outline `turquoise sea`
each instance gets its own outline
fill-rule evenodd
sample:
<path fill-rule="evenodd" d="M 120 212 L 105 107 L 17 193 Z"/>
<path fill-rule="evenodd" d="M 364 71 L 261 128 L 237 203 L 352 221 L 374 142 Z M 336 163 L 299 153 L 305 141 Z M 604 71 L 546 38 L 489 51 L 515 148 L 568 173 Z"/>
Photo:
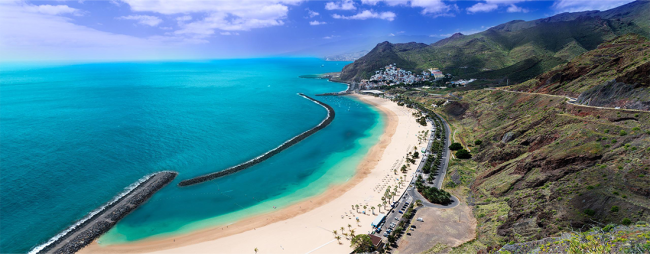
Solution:
<path fill-rule="evenodd" d="M 294 136 L 311 128 L 324 119 L 328 112 L 322 107 L 296 94 L 313 94 L 345 90 L 346 85 L 315 79 L 300 79 L 300 75 L 340 71 L 347 62 L 327 62 L 313 58 L 269 58 L 186 62 L 153 62 L 19 65 L 0 64 L 0 252 L 26 252 L 49 239 L 106 202 L 145 175 L 164 169 L 180 172 L 175 181 L 157 193 L 145 204 L 122 220 L 116 227 L 100 238 L 101 244 L 112 244 L 138 240 L 154 236 L 178 234 L 210 226 L 229 224 L 239 219 L 281 208 L 324 192 L 328 186 L 349 181 L 366 152 L 379 140 L 384 124 L 380 113 L 366 104 L 347 97 L 314 97 L 334 107 L 337 117 L 328 127 L 266 161 L 236 174 L 190 187 L 176 187 L 179 181 L 232 166 L 262 154 Z"/>

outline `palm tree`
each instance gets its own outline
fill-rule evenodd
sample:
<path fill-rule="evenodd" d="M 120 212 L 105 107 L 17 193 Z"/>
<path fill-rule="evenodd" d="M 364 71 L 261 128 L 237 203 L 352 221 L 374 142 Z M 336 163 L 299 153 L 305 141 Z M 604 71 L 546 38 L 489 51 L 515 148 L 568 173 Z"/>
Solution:
<path fill-rule="evenodd" d="M 341 238 L 341 236 L 335 236 L 335 240 L 336 238 L 340 245 L 341 244 L 342 244 L 340 240 Z"/>
<path fill-rule="evenodd" d="M 348 225 L 349 230 L 350 230 L 352 226 L 349 224 Z"/>
<path fill-rule="evenodd" d="M 355 205 L 357 212 L 358 214 L 359 205 L 357 205 L 359 204 Z"/>
<path fill-rule="evenodd" d="M 256 254 L 258 252 L 258 248 L 256 248 L 254 250 Z"/>
<path fill-rule="evenodd" d="M 374 216 L 375 212 L 374 214 L 375 207 L 373 206 L 371 206 L 372 213 Z"/>
<path fill-rule="evenodd" d="M 381 205 L 383 204 L 379 203 L 377 206 L 379 214 L 380 212 L 381 214 Z"/>
<path fill-rule="evenodd" d="M 341 229 L 342 235 L 344 231 L 344 227 L 339 228 Z"/>
<path fill-rule="evenodd" d="M 338 234 L 337 230 L 333 230 L 333 234 L 336 236 Z"/>
<path fill-rule="evenodd" d="M 348 237 L 348 233 L 342 233 L 343 237 L 344 235 L 347 240 Z"/>
<path fill-rule="evenodd" d="M 364 212 L 367 208 L 367 205 L 365 205 L 363 206 Z"/>
<path fill-rule="evenodd" d="M 350 229 L 350 234 L 353 239 L 355 235 L 355 231 L 353 228 L 351 231 Z"/>
<path fill-rule="evenodd" d="M 352 209 L 356 208 L 354 206 L 354 205 L 351 205 Z"/>

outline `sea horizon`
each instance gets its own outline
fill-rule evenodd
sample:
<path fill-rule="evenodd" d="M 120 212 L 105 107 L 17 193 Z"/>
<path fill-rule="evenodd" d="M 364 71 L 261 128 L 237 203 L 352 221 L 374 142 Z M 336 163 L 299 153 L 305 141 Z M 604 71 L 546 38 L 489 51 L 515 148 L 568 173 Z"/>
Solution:
<path fill-rule="evenodd" d="M 147 174 L 163 170 L 174 170 L 180 173 L 174 182 L 157 193 L 145 204 L 127 216 L 98 240 L 103 244 L 123 243 L 158 236 L 181 234 L 217 225 L 223 225 L 288 206 L 325 192 L 329 186 L 346 182 L 355 174 L 356 167 L 380 136 L 384 125 L 381 114 L 369 105 L 349 97 L 317 97 L 335 109 L 337 115 L 331 125 L 266 161 L 236 174 L 194 186 L 181 188 L 175 185 L 182 180 L 227 168 L 257 156 L 317 124 L 327 115 L 323 108 L 295 94 L 300 92 L 310 95 L 345 90 L 346 85 L 319 79 L 302 79 L 297 76 L 338 71 L 348 62 L 335 62 L 303 57 L 285 57 L 181 62 L 171 61 L 104 63 L 1 68 L 7 77 L 0 83 L 3 94 L 3 107 L 1 139 L 12 141 L 2 145 L 2 192 L 23 192 L 21 196 L 5 195 L 2 206 L 4 235 L 1 249 L 13 252 L 26 252 L 49 239 L 109 200 L 129 185 Z M 256 184 L 259 188 L 242 188 L 242 184 Z M 24 138 L 38 143 L 22 146 Z M 47 225 L 39 225 L 42 220 L 52 221 Z M 28 231 L 40 227 L 38 232 Z"/>

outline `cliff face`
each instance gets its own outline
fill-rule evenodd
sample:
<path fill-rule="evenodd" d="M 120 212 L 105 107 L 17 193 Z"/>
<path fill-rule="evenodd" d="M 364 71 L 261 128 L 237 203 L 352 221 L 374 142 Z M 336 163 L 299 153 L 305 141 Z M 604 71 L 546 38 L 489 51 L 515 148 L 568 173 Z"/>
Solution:
<path fill-rule="evenodd" d="M 397 63 L 399 67 L 417 71 L 434 67 L 457 76 L 467 78 L 480 78 L 498 80 L 507 78 L 511 84 L 525 81 L 547 71 L 560 64 L 564 63 L 585 52 L 594 49 L 600 44 L 617 36 L 629 33 L 636 33 L 650 38 L 650 22 L 647 17 L 650 16 L 650 1 L 637 1 L 605 12 L 595 11 L 559 14 L 552 17 L 530 21 L 513 21 L 496 26 L 480 33 L 469 35 L 455 34 L 448 38 L 427 46 L 423 44 L 410 43 L 413 47 L 400 47 L 404 44 L 379 43 L 370 53 L 344 68 L 341 79 L 345 81 L 359 80 L 368 77 L 386 63 Z"/>
<path fill-rule="evenodd" d="M 650 110 L 650 41 L 642 36 L 631 34 L 615 38 L 602 44 L 595 49 L 580 55 L 573 60 L 535 78 L 519 85 L 512 88 L 519 91 L 546 93 L 574 97 L 578 99 L 578 103 L 593 106 L 617 107 L 635 109 Z"/>

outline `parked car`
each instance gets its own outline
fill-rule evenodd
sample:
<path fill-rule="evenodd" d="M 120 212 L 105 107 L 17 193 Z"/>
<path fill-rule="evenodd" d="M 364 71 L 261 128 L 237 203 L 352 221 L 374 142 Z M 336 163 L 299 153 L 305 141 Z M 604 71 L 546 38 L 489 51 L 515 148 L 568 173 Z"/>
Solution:
<path fill-rule="evenodd" d="M 387 237 L 389 235 L 386 231 L 383 235 L 385 237 Z"/>
<path fill-rule="evenodd" d="M 393 218 L 396 220 L 399 220 L 399 218 L 397 217 Z"/>
<path fill-rule="evenodd" d="M 411 233 L 406 233 L 406 235 L 411 236 Z"/>
<path fill-rule="evenodd" d="M 412 226 L 410 227 L 415 229 L 416 227 L 416 225 L 410 225 Z"/>
<path fill-rule="evenodd" d="M 403 214 L 403 211 L 401 210 L 398 212 L 401 214 Z"/>

